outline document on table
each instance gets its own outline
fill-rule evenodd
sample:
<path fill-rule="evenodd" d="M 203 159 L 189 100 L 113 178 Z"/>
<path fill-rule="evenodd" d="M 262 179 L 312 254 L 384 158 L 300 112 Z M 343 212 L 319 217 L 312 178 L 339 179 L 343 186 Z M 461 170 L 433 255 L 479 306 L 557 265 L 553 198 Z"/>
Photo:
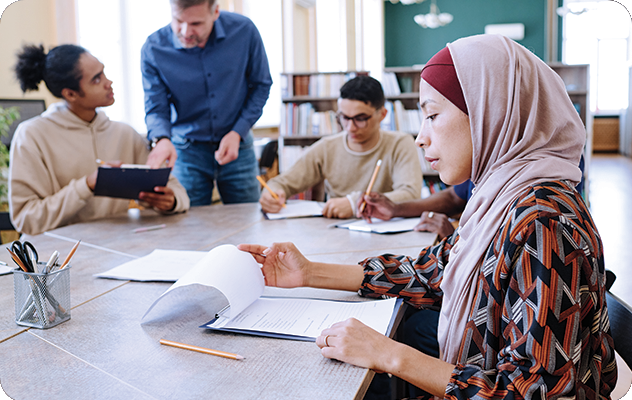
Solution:
<path fill-rule="evenodd" d="M 175 282 L 191 269 L 194 265 L 202 259 L 207 253 L 202 251 L 189 251 L 167 250 L 156 249 L 148 255 L 122 264 L 110 270 L 93 275 L 96 277 L 125 280 L 140 281 L 154 281 Z"/>
<path fill-rule="evenodd" d="M 143 317 L 147 315 L 157 303 L 169 293 L 189 285 L 202 285 L 211 290 L 218 290 L 223 296 L 215 303 L 203 304 L 217 317 L 201 327 L 212 329 L 301 340 L 314 341 L 323 329 L 337 322 L 353 317 L 383 333 L 387 332 L 394 315 L 396 299 L 352 302 L 317 299 L 273 297 L 261 297 L 266 286 L 260 266 L 249 253 L 243 252 L 232 245 L 222 245 L 211 250 L 187 273 L 176 282 L 151 305 Z"/>
<path fill-rule="evenodd" d="M 203 328 L 249 334 L 307 341 L 315 341 L 316 337 L 326 328 L 337 322 L 353 317 L 379 332 L 386 335 L 390 326 L 397 299 L 351 302 L 317 299 L 261 297 L 239 314 L 232 318 L 221 315 L 217 318 L 202 326 Z"/>
<path fill-rule="evenodd" d="M 0 265 L 0 275 L 4 275 L 7 274 L 12 273 L 13 269 L 12 267 Z"/>
<path fill-rule="evenodd" d="M 351 222 L 347 222 L 335 225 L 337 227 L 357 231 L 383 234 L 392 233 L 398 233 L 412 231 L 419 221 L 419 218 L 395 218 L 385 221 L 375 218 L 373 218 L 370 224 L 364 220 L 360 220 Z"/>
<path fill-rule="evenodd" d="M 281 209 L 279 213 L 264 213 L 265 217 L 270 220 L 311 217 L 322 217 L 322 210 L 324 203 L 313 201 L 297 200 L 295 201 L 290 201 L 286 203 L 286 207 Z"/>

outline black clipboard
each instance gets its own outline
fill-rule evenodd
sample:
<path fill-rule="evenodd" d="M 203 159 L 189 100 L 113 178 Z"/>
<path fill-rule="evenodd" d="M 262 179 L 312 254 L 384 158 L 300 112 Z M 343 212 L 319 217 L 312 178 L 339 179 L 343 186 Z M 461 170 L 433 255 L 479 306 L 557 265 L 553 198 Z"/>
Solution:
<path fill-rule="evenodd" d="M 159 186 L 166 186 L 171 169 L 167 168 L 152 169 L 146 168 L 131 168 L 99 167 L 94 192 L 95 196 L 101 196 L 130 199 L 138 199 L 140 192 L 154 192 L 154 187 Z"/>

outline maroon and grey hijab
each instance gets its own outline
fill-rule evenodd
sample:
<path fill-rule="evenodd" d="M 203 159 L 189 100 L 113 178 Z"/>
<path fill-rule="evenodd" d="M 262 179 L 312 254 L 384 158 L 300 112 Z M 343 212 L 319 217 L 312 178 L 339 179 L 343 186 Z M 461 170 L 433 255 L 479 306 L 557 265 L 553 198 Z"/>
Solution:
<path fill-rule="evenodd" d="M 570 101 L 561 78 L 530 51 L 508 38 L 498 35 L 478 35 L 457 40 L 435 55 L 422 72 L 422 78 L 456 106 L 469 116 L 473 149 L 471 181 L 475 184 L 474 193 L 463 212 L 458 230 L 460 239 L 451 252 L 441 285 L 444 295 L 439 324 L 438 336 L 442 359 L 453 364 L 464 362 L 467 355 L 458 356 L 461 342 L 470 329 L 466 321 L 478 317 L 471 314 L 477 291 L 476 284 L 485 253 L 517 197 L 530 186 L 538 182 L 568 179 L 575 185 L 581 180 L 581 172 L 578 167 L 586 136 L 586 132 L 577 112 Z"/>

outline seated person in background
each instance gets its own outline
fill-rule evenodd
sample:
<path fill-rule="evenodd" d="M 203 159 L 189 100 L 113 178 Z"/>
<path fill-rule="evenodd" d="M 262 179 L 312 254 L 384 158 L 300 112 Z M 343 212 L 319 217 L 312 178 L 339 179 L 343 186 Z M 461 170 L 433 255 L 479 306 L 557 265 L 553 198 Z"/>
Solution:
<path fill-rule="evenodd" d="M 105 217 L 128 210 L 129 200 L 94 196 L 93 192 L 97 175 L 97 159 L 105 160 L 109 166 L 119 166 L 123 163 L 132 164 L 145 164 L 149 152 L 146 139 L 125 123 L 112 121 L 97 107 L 105 107 L 115 103 L 111 82 L 105 77 L 103 64 L 83 48 L 75 45 L 61 45 L 45 53 L 43 46 L 25 46 L 18 55 L 15 73 L 23 91 L 38 90 L 38 85 L 43 79 L 52 95 L 65 101 L 53 104 L 41 115 L 23 122 L 17 128 L 10 149 L 9 190 L 10 219 L 18 232 L 36 234 L 64 225 Z M 167 187 L 154 187 L 155 192 L 141 192 L 139 199 L 161 213 L 175 213 L 189 209 L 189 200 L 185 190 L 174 177 L 170 177 Z"/>
<path fill-rule="evenodd" d="M 437 234 L 441 239 L 452 234 L 455 230 L 450 218 L 454 218 L 461 214 L 471 194 L 471 180 L 461 184 L 448 187 L 425 198 L 401 203 L 396 203 L 381 194 L 373 192 L 359 199 L 358 204 L 365 200 L 366 204 L 363 213 L 358 213 L 358 217 L 362 217 L 370 223 L 372 217 L 384 220 L 389 220 L 396 217 L 416 217 L 421 215 L 419 222 L 414 228 L 415 231 L 428 231 Z"/>
<path fill-rule="evenodd" d="M 420 198 L 422 174 L 417 151 L 413 145 L 414 140 L 412 135 L 380 130 L 380 123 L 386 115 L 385 98 L 381 84 L 376 80 L 368 76 L 359 76 L 348 81 L 341 87 L 338 102 L 338 116 L 344 132 L 320 139 L 286 172 L 268 181 L 268 185 L 280 197 L 280 202 L 273 198 L 267 190 L 262 191 L 260 201 L 263 211 L 269 213 L 278 213 L 287 198 L 324 181 L 328 200 L 323 210 L 323 215 L 330 218 L 352 218 L 356 213 L 356 203 L 361 194 L 366 190 L 378 160 L 382 159 L 382 165 L 373 187 L 395 203 Z"/>
<path fill-rule="evenodd" d="M 606 279 L 601 238 L 586 204 L 574 187 L 582 178 L 578 167 L 585 140 L 585 130 L 559 76 L 526 48 L 501 35 L 479 35 L 453 41 L 429 60 L 421 72 L 420 99 L 423 121 L 416 141 L 446 184 L 456 185 L 470 179 L 477 187 L 462 213 L 457 231 L 438 244 L 421 250 L 417 257 L 384 254 L 351 266 L 308 261 L 292 243 L 274 243 L 269 247 L 253 244 L 238 245 L 261 263 L 266 285 L 280 287 L 311 287 L 355 291 L 368 298 L 399 297 L 417 309 L 440 309 L 437 329 L 433 332 L 437 347 L 437 357 L 395 341 L 352 318 L 324 329 L 315 341 L 324 357 L 395 375 L 435 397 L 451 399 L 609 399 L 617 379 L 617 369 L 606 301 Z"/>
<path fill-rule="evenodd" d="M 474 186 L 471 180 L 457 185 L 451 186 L 444 190 L 435 193 L 425 198 L 401 203 L 395 203 L 379 193 L 372 192 L 361 197 L 358 201 L 358 205 L 364 201 L 366 205 L 363 212 L 357 214 L 358 218 L 363 217 L 369 224 L 372 217 L 384 220 L 389 220 L 396 217 L 416 217 L 421 215 L 419 222 L 414 228 L 415 231 L 426 231 L 435 233 L 442 239 L 454 233 L 455 227 L 450 218 L 457 218 L 463 211 L 472 193 Z M 584 180 L 583 176 L 584 166 L 584 158 L 582 154 L 579 167 L 582 172 L 582 178 L 580 182 L 575 188 L 579 194 L 583 193 Z"/>

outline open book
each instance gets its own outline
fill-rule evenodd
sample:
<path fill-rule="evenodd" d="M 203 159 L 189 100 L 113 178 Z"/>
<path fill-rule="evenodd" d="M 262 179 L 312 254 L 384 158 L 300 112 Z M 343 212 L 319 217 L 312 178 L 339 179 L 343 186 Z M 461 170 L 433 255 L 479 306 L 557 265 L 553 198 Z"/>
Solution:
<path fill-rule="evenodd" d="M 272 220 L 294 218 L 317 217 L 322 217 L 322 210 L 324 203 L 314 201 L 298 200 L 293 200 L 286 202 L 286 207 L 282 208 L 278 213 L 264 213 L 264 215 L 267 219 Z"/>
<path fill-rule="evenodd" d="M 201 327 L 211 329 L 307 341 L 314 341 L 321 331 L 335 323 L 353 317 L 383 334 L 388 334 L 394 319 L 395 311 L 400 304 L 395 299 L 362 301 L 339 301 L 309 298 L 283 297 L 261 297 L 265 287 L 264 279 L 260 266 L 249 253 L 241 252 L 233 245 L 223 245 L 215 248 L 206 255 L 154 302 L 144 315 L 146 316 L 157 303 L 169 293 L 181 287 L 198 284 L 220 292 L 227 301 L 204 305 L 217 317 Z M 292 289 L 287 289 L 289 294 Z"/>

